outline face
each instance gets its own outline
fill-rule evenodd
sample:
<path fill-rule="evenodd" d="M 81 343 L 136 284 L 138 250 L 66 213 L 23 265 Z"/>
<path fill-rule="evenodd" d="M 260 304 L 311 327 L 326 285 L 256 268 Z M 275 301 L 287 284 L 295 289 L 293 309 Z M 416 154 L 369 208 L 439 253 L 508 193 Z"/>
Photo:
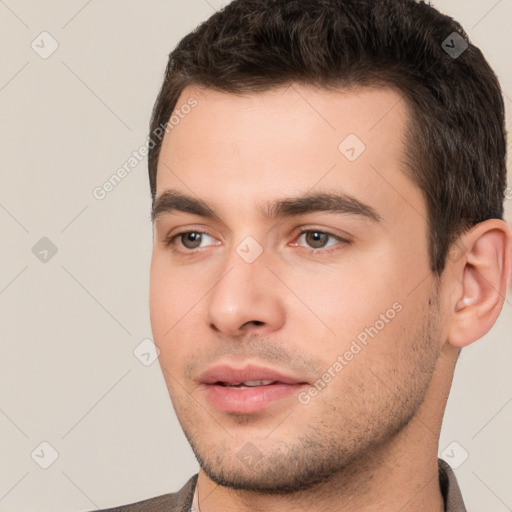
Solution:
<path fill-rule="evenodd" d="M 300 85 L 241 96 L 191 87 L 184 90 L 176 107 L 193 104 L 165 136 L 158 165 L 150 298 L 151 324 L 162 370 L 178 419 L 204 471 L 215 482 L 236 488 L 278 493 L 304 488 L 358 463 L 388 443 L 415 414 L 425 396 L 442 346 L 434 280 L 429 270 L 425 204 L 421 192 L 404 172 L 404 141 L 408 111 L 404 101 L 393 90 L 364 88 L 330 91 Z"/>

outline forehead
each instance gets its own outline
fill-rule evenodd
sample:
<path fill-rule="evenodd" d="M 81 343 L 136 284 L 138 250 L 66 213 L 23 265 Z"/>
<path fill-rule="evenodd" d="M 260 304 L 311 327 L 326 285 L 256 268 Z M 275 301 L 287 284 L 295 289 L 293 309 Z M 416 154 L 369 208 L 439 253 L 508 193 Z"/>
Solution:
<path fill-rule="evenodd" d="M 293 83 L 289 85 L 257 93 L 234 94 L 196 86 L 186 87 L 177 102 L 164 144 L 178 146 L 192 142 L 189 137 L 204 128 L 198 149 L 208 142 L 221 143 L 225 132 L 230 134 L 229 144 L 242 143 L 247 135 L 255 135 L 251 142 L 254 148 L 259 141 L 272 141 L 275 134 L 279 133 L 280 145 L 308 139 L 314 142 L 321 137 L 337 150 L 337 144 L 344 135 L 355 134 L 364 142 L 375 144 L 379 138 L 385 143 L 401 141 L 397 132 L 390 134 L 387 130 L 391 126 L 403 134 L 408 117 L 408 107 L 401 93 L 389 87 L 359 87 L 328 89 Z M 197 105 L 193 110 L 186 106 L 193 99 Z"/>
<path fill-rule="evenodd" d="M 198 196 L 212 205 L 221 198 L 230 198 L 234 205 L 245 207 L 262 199 L 299 194 L 317 189 L 339 191 L 362 199 L 365 203 L 385 207 L 390 200 L 407 209 L 415 204 L 418 211 L 423 209 L 421 193 L 404 172 L 404 146 L 409 116 L 407 104 L 401 94 L 390 88 L 362 87 L 332 90 L 296 84 L 263 92 L 237 95 L 194 86 L 185 89 L 178 100 L 175 110 L 175 121 L 165 135 L 160 154 L 157 177 L 157 196 L 168 188 L 179 189 Z M 196 105 L 191 109 L 182 107 L 192 102 Z"/>

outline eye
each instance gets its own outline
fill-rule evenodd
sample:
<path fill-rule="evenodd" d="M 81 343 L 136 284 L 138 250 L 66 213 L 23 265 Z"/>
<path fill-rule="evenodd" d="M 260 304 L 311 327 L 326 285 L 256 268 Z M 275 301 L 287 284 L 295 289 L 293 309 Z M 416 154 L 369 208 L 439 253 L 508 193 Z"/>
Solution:
<path fill-rule="evenodd" d="M 202 243 L 209 238 L 214 239 L 208 233 L 200 231 L 189 231 L 176 234 L 166 240 L 165 243 L 167 246 L 171 246 L 175 245 L 175 242 L 178 238 L 180 241 L 180 245 L 188 250 L 193 250 L 210 245 L 217 245 L 215 244 Z M 175 250 L 179 250 L 177 249 L 173 248 Z"/>
<path fill-rule="evenodd" d="M 300 231 L 298 239 L 299 241 L 302 237 L 312 250 L 320 249 L 334 245 L 338 242 L 344 242 L 349 243 L 349 242 L 336 235 L 323 231 L 312 229 L 305 229 Z M 333 240 L 333 243 L 328 244 L 329 239 Z"/>
<path fill-rule="evenodd" d="M 171 247 L 172 251 L 190 253 L 202 248 L 212 245 L 217 245 L 221 242 L 215 241 L 214 237 L 203 231 L 188 231 L 175 234 L 164 240 L 165 245 Z M 297 242 L 291 245 L 299 246 L 315 251 L 341 243 L 350 245 L 350 241 L 328 232 L 315 229 L 303 229 L 298 233 Z M 208 244 L 208 239 L 214 240 Z M 298 243 L 302 239 L 305 243 Z M 321 251 L 325 253 L 331 251 Z"/>

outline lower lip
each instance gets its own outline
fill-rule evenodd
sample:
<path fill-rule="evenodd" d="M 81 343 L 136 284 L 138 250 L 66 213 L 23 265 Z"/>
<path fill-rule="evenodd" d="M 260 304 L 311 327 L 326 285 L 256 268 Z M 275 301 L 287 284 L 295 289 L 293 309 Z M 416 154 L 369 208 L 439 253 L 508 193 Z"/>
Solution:
<path fill-rule="evenodd" d="M 287 397 L 296 396 L 304 388 L 308 386 L 305 384 L 276 384 L 240 389 L 227 387 L 216 384 L 204 385 L 207 397 L 212 404 L 219 409 L 225 412 L 231 413 L 246 414 L 256 413 L 265 409 L 276 402 Z"/>

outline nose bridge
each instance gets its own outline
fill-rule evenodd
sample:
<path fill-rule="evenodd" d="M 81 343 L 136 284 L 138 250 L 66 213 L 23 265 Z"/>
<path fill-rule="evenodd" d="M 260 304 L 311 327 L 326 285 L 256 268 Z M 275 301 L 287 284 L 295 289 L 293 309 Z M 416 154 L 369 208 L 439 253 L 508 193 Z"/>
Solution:
<path fill-rule="evenodd" d="M 261 245 L 252 236 L 246 236 L 239 244 L 232 247 L 222 267 L 222 271 L 219 278 L 208 297 L 207 322 L 210 326 L 231 335 L 242 333 L 242 327 L 248 323 L 272 330 L 280 326 L 284 317 L 284 312 L 274 282 L 275 278 L 267 267 L 269 260 L 268 255 Z"/>

